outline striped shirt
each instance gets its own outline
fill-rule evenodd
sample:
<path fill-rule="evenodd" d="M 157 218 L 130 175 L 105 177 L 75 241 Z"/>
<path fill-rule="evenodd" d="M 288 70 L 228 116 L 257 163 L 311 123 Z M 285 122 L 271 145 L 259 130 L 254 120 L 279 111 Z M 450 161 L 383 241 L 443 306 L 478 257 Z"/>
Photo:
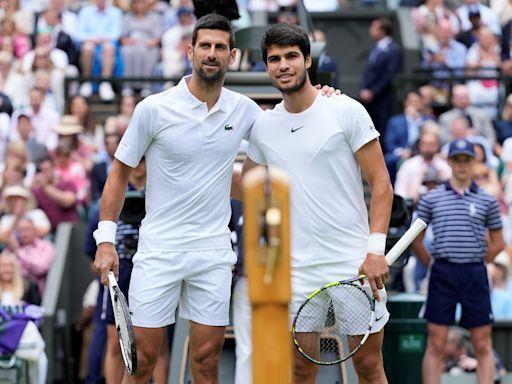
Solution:
<path fill-rule="evenodd" d="M 473 182 L 468 190 L 461 194 L 454 190 L 448 180 L 432 191 L 422 196 L 417 207 L 417 216 L 430 225 L 434 234 L 432 254 L 433 259 L 444 259 L 448 261 L 458 263 L 480 262 L 486 257 L 487 247 L 486 229 L 493 230 L 498 230 L 502 228 L 499 205 L 495 198 L 483 191 Z"/>

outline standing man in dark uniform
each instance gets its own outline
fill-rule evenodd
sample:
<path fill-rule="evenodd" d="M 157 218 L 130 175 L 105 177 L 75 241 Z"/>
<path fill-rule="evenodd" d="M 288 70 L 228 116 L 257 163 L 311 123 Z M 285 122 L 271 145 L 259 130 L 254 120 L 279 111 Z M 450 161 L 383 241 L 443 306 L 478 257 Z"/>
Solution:
<path fill-rule="evenodd" d="M 477 374 L 479 383 L 494 383 L 494 365 L 491 335 L 491 325 L 493 321 L 490 300 L 490 291 L 486 267 L 504 247 L 499 205 L 495 198 L 478 188 L 472 178 L 475 152 L 472 144 L 463 138 L 450 143 L 448 161 L 452 171 L 452 178 L 432 191 L 421 197 L 417 209 L 417 215 L 432 227 L 434 237 L 431 254 L 423 244 L 424 232 L 413 242 L 413 249 L 423 264 L 430 265 L 430 281 L 424 317 L 428 320 L 428 340 L 423 362 L 423 384 L 439 383 L 441 374 L 443 353 L 447 340 L 449 327 L 455 323 L 455 313 L 457 304 L 461 305 L 462 311 L 459 325 L 469 330 L 477 361 Z"/>
<path fill-rule="evenodd" d="M 393 25 L 391 20 L 385 17 L 381 17 L 374 20 L 371 24 L 369 31 L 371 37 L 376 43 L 368 56 L 367 66 L 363 74 L 361 89 L 359 95 L 359 99 L 365 106 L 380 134 L 384 135 L 387 122 L 392 113 L 392 83 L 394 75 L 398 73 L 400 69 L 402 60 L 402 51 L 400 46 L 392 39 Z"/>

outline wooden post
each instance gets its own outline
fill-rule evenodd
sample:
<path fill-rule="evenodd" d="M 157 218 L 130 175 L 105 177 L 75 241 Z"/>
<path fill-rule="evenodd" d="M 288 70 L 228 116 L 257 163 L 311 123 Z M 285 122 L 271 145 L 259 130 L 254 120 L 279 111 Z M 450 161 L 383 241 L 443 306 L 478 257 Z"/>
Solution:
<path fill-rule="evenodd" d="M 244 204 L 245 263 L 248 277 L 249 299 L 252 306 L 253 384 L 290 384 L 290 371 L 292 346 L 289 331 L 288 316 L 288 306 L 291 296 L 290 270 L 289 211 L 289 177 L 282 171 L 271 168 L 269 172 L 263 167 L 257 167 L 247 173 L 243 180 Z"/>

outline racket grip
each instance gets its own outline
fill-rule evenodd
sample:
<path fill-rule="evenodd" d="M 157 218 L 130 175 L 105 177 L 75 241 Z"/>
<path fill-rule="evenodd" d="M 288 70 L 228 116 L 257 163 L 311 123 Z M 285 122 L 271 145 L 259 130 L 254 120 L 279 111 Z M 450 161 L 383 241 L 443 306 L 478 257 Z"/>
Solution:
<path fill-rule="evenodd" d="M 386 256 L 386 260 L 388 265 L 392 265 L 402 254 L 411 244 L 416 237 L 427 227 L 427 224 L 422 220 L 418 218 L 414 222 L 410 227 L 404 234 L 390 250 Z"/>
<path fill-rule="evenodd" d="M 113 271 L 109 271 L 108 275 L 109 285 L 113 287 L 118 285 L 114 274 Z"/>

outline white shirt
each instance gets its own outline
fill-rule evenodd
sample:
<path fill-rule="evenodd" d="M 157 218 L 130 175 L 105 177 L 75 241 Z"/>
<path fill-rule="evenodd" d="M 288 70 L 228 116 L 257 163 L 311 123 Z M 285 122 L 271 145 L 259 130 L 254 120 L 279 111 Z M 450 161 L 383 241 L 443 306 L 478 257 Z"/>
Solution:
<path fill-rule="evenodd" d="M 248 155 L 255 162 L 266 165 L 279 167 L 291 176 L 291 218 L 292 266 L 302 266 L 360 259 L 365 257 L 369 230 L 367 209 L 365 205 L 361 171 L 356 159 L 355 154 L 362 146 L 379 136 L 370 117 L 362 105 L 346 95 L 327 97 L 319 95 L 311 107 L 300 113 L 291 113 L 287 112 L 282 101 L 272 110 L 267 110 L 258 120 L 251 133 Z"/>
<path fill-rule="evenodd" d="M 227 249 L 231 247 L 228 226 L 230 215 L 230 186 L 234 160 L 242 140 L 248 137 L 250 129 L 261 112 L 256 103 L 244 96 L 223 88 L 219 100 L 209 112 L 206 104 L 193 96 L 186 85 L 188 77 L 181 80 L 177 86 L 161 93 L 148 97 L 138 104 L 127 130 L 115 154 L 116 158 L 131 167 L 135 168 L 144 154 L 147 165 L 146 214 L 140 229 L 139 251 L 179 251 Z"/>

